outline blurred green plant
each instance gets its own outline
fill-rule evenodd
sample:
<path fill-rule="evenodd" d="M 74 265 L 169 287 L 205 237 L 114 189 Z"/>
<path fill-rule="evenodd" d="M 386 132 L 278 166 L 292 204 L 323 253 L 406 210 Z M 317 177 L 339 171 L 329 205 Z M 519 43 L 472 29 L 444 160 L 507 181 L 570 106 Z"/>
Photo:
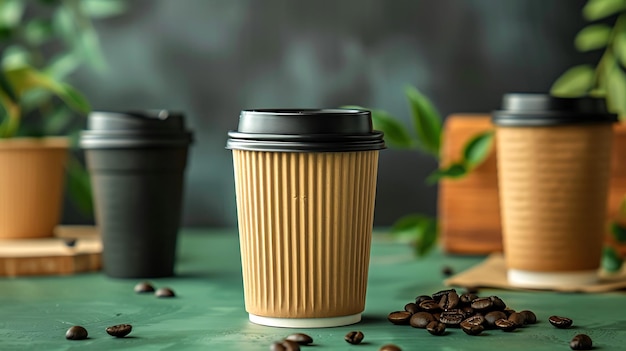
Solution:
<path fill-rule="evenodd" d="M 601 50 L 602 53 L 596 65 L 583 64 L 572 67 L 567 70 L 556 80 L 551 88 L 552 95 L 566 97 L 578 97 L 587 95 L 605 98 L 609 111 L 619 114 L 621 119 L 626 119 L 626 0 L 588 0 L 582 10 L 582 15 L 589 23 L 576 34 L 574 41 L 574 45 L 579 52 L 589 52 Z"/>
<path fill-rule="evenodd" d="M 619 115 L 623 122 L 626 118 L 626 0 L 588 0 L 582 9 L 582 15 L 589 24 L 582 28 L 575 37 L 574 44 L 579 52 L 603 51 L 596 65 L 583 64 L 572 67 L 567 70 L 556 80 L 551 88 L 552 95 L 566 97 L 594 96 L 605 98 L 609 111 Z M 607 245 L 604 250 L 602 265 L 605 270 L 613 272 L 621 269 L 624 259 L 613 245 Z M 626 229 L 618 221 L 610 222 L 610 230 L 615 243 L 626 243 Z M 626 199 L 624 199 L 620 211 L 622 215 L 626 215 Z"/>
<path fill-rule="evenodd" d="M 374 129 L 383 131 L 385 135 L 385 141 L 391 148 L 415 150 L 431 156 L 440 162 L 441 144 L 443 137 L 443 119 L 429 98 L 424 95 L 411 85 L 405 88 L 405 94 L 409 107 L 410 113 L 411 127 L 407 127 L 397 118 L 383 110 L 365 108 L 371 111 Z M 443 179 L 459 179 L 469 174 L 472 170 L 483 162 L 488 155 L 493 141 L 493 130 L 474 135 L 464 146 L 461 158 L 447 165 L 443 165 L 428 176 L 426 180 L 427 184 L 434 184 Z M 439 233 L 438 222 L 435 217 L 422 214 L 410 214 L 396 220 L 391 229 L 391 234 L 401 240 L 407 240 L 413 244 L 417 255 L 421 257 L 427 254 L 436 244 Z M 345 106 L 351 108 L 364 108 L 358 106 Z"/>
<path fill-rule="evenodd" d="M 0 46 L 1 50 L 0 89 L 0 138 L 10 138 L 24 136 L 68 135 L 75 150 L 78 133 L 82 125 L 82 119 L 76 117 L 87 114 L 90 110 L 90 104 L 82 94 L 65 82 L 68 76 L 82 65 L 86 64 L 100 71 L 106 69 L 98 38 L 92 21 L 122 14 L 126 9 L 126 3 L 121 0 L 0 0 Z M 74 151 L 68 163 L 68 191 L 75 206 L 87 217 L 93 214 L 89 176 Z"/>

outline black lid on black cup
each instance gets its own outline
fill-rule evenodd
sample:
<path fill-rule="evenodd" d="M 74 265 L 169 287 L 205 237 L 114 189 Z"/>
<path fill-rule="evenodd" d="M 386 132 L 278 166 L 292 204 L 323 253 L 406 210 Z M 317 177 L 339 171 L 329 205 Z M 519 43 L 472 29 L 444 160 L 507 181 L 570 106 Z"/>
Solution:
<path fill-rule="evenodd" d="M 371 113 L 365 110 L 349 109 L 257 109 L 242 111 L 240 115 L 238 129 L 228 133 L 229 137 L 226 148 L 233 149 L 255 151 L 294 152 L 335 152 L 381 150 L 385 148 L 382 132 L 373 130 Z"/>
<path fill-rule="evenodd" d="M 617 121 L 617 115 L 612 113 L 607 110 L 605 99 L 592 97 L 581 97 L 575 98 L 555 97 L 548 94 L 526 93 L 510 93 L 503 96 L 501 109 L 493 112 L 492 117 L 493 123 L 499 126 L 550 126 L 576 124 L 607 123 L 613 123 Z"/>
<path fill-rule="evenodd" d="M 142 110 L 138 111 L 119 112 L 109 111 L 95 111 L 90 113 L 87 120 L 87 130 L 81 132 L 79 144 L 82 148 L 89 149 L 141 147 L 188 145 L 192 140 L 192 133 L 186 130 L 183 113 L 165 110 Z"/>

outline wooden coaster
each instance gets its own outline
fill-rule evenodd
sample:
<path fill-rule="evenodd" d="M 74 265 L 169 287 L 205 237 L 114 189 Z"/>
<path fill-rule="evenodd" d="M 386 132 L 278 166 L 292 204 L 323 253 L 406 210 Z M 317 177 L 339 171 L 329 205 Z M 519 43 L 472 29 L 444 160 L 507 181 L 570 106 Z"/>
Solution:
<path fill-rule="evenodd" d="M 80 272 L 95 271 L 101 269 L 101 261 L 102 245 L 100 237 L 95 226 L 60 226 L 55 229 L 55 235 L 49 238 L 27 239 L 6 239 L 0 240 L 0 276 L 10 276 L 8 277 L 35 275 L 67 275 Z"/>

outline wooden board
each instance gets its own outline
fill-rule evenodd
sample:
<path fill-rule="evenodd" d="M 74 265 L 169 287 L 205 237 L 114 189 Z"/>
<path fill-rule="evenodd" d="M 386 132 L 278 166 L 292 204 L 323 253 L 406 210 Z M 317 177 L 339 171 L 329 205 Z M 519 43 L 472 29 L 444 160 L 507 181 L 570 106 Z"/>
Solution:
<path fill-rule="evenodd" d="M 37 239 L 6 239 L 0 240 L 0 276 L 6 276 L 11 277 L 33 275 L 67 275 L 81 272 L 96 271 L 101 268 L 101 262 L 102 244 L 96 228 L 92 226 L 61 226 L 56 228 L 54 237 Z M 74 245 L 68 245 L 67 241 L 75 240 Z"/>

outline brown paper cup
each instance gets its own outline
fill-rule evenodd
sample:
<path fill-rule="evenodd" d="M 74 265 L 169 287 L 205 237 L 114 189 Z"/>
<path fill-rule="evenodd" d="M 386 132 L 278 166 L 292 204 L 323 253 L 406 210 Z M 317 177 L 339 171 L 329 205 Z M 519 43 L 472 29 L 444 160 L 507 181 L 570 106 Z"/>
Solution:
<path fill-rule="evenodd" d="M 498 164 L 503 231 L 503 243 L 510 280 L 513 285 L 524 285 L 524 281 L 533 280 L 534 285 L 545 283 L 553 286 L 557 278 L 563 283 L 585 280 L 594 281 L 600 263 L 604 233 L 612 140 L 612 126 L 608 123 L 538 127 L 497 127 Z"/>
<path fill-rule="evenodd" d="M 378 151 L 338 152 L 266 152 L 233 150 L 245 302 L 251 321 L 266 325 L 288 327 L 326 327 L 351 324 L 359 321 L 364 310 L 375 197 L 378 157 Z"/>

